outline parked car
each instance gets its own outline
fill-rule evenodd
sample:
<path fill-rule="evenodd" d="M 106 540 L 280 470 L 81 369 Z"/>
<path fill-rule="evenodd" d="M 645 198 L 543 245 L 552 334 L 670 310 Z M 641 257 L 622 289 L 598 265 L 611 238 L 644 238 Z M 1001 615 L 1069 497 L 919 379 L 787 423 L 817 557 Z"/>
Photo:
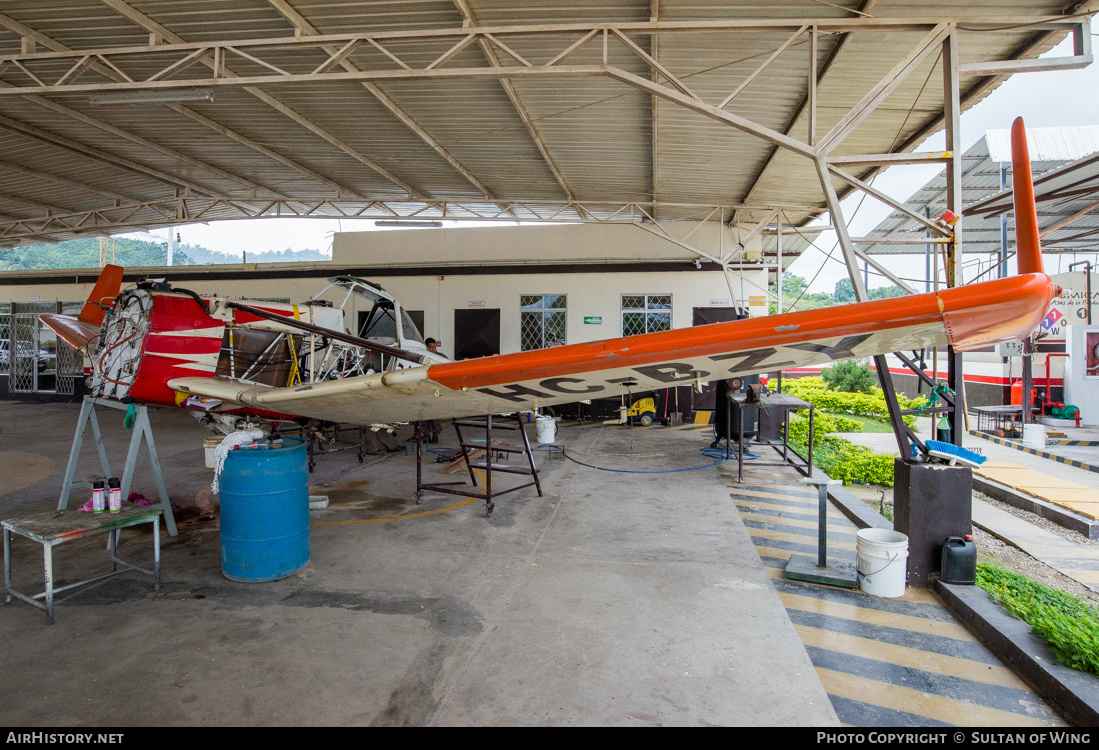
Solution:
<path fill-rule="evenodd" d="M 38 372 L 45 370 L 49 367 L 50 357 L 48 351 L 39 349 L 36 355 L 32 354 L 32 350 L 24 343 L 19 349 L 20 359 L 28 359 L 33 356 L 36 359 Z M 0 369 L 6 370 L 10 369 L 12 356 L 11 344 L 9 339 L 0 339 Z"/>

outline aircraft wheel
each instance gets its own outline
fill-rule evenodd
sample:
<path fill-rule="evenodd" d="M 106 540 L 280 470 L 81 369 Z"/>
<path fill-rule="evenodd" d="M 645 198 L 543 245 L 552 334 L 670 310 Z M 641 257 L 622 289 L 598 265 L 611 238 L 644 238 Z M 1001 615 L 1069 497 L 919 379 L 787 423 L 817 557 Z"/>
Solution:
<path fill-rule="evenodd" d="M 315 462 L 311 461 L 309 461 L 308 466 L 308 471 L 313 474 L 315 467 Z"/>
<path fill-rule="evenodd" d="M 647 427 L 653 424 L 654 418 L 654 412 L 646 412 L 641 415 L 640 420 L 640 425 Z"/>
<path fill-rule="evenodd" d="M 358 457 L 358 462 L 361 463 L 359 464 L 364 463 L 364 456 L 360 454 Z"/>
<path fill-rule="evenodd" d="M 486 507 L 486 513 L 487 517 L 491 517 L 495 507 L 495 503 L 489 503 Z"/>

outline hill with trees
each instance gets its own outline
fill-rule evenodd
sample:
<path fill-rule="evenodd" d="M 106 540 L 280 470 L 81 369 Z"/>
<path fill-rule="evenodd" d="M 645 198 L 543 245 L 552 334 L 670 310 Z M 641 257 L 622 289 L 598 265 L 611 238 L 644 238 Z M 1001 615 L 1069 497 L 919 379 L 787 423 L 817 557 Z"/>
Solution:
<path fill-rule="evenodd" d="M 84 238 L 55 244 L 39 244 L 0 250 L 0 271 L 99 268 L 100 243 L 98 238 Z M 164 266 L 167 259 L 167 243 L 127 238 L 116 238 L 114 263 L 124 266 Z M 186 244 L 177 247 L 173 255 L 173 266 L 231 264 L 242 262 L 242 256 L 208 249 L 199 245 Z M 282 251 L 268 251 L 247 255 L 248 263 L 317 262 L 331 260 L 331 257 L 313 249 L 295 250 L 288 248 Z"/>

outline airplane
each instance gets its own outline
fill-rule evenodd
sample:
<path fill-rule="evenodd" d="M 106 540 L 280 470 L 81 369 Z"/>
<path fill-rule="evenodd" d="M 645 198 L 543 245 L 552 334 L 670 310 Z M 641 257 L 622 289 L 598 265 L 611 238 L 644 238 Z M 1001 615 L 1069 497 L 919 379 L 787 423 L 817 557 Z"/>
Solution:
<path fill-rule="evenodd" d="M 226 433 L 240 428 L 240 416 L 254 416 L 266 421 L 291 416 L 225 404 L 221 399 L 186 396 L 167 387 L 167 380 L 180 374 L 224 378 L 240 384 L 276 386 L 303 385 L 449 361 L 445 356 L 429 351 L 417 327 L 397 300 L 379 285 L 349 275 L 330 278 L 328 286 L 301 305 L 197 295 L 189 290 L 174 290 L 159 280 L 146 281 L 119 294 L 124 268 L 107 265 L 79 317 L 45 314 L 41 320 L 72 346 L 84 350 L 92 361 L 88 393 L 94 397 L 164 406 L 181 406 L 200 413 L 206 425 Z M 355 322 L 360 335 L 352 335 L 345 326 Z"/>
<path fill-rule="evenodd" d="M 63 339 L 92 352 L 92 395 L 162 406 L 179 406 L 215 415 L 225 424 L 242 415 L 275 420 L 290 416 L 363 426 L 525 411 L 565 403 L 813 365 L 948 344 L 963 352 L 1027 337 L 1041 322 L 1057 290 L 1043 269 L 1024 126 L 1020 117 L 1012 126 L 1018 276 L 915 295 L 459 361 L 430 355 L 397 302 L 377 286 L 351 276 L 333 279 L 329 289 L 347 295 L 339 308 L 316 297 L 303 305 L 240 301 L 183 291 L 141 287 L 117 295 L 106 313 L 101 304 L 120 288 L 121 270 L 106 269 L 79 318 L 41 316 Z M 348 299 L 373 296 L 362 337 L 345 329 Z"/>

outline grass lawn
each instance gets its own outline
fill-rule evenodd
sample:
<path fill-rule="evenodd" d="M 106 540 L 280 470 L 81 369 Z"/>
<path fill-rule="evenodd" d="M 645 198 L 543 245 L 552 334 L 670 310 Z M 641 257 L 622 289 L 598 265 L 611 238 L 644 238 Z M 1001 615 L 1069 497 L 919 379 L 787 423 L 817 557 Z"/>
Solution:
<path fill-rule="evenodd" d="M 892 432 L 892 428 L 889 423 L 879 421 L 870 417 L 845 413 L 831 412 L 823 410 L 825 414 L 831 414 L 853 420 L 862 424 L 862 432 L 867 433 L 888 433 Z"/>

